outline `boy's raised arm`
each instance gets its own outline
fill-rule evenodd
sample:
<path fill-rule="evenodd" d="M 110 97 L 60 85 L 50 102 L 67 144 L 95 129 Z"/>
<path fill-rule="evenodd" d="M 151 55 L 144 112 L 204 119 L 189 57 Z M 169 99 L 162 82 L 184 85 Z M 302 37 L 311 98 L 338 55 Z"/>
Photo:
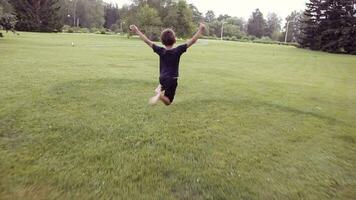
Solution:
<path fill-rule="evenodd" d="M 192 45 L 196 43 L 199 38 L 203 33 L 206 28 L 206 26 L 202 23 L 200 23 L 198 31 L 194 34 L 194 35 L 187 43 L 188 48 L 192 46 Z"/>
<path fill-rule="evenodd" d="M 151 47 L 152 47 L 154 43 L 150 40 L 140 31 L 136 25 L 130 25 L 130 30 L 140 36 L 140 37 L 145 43 Z"/>

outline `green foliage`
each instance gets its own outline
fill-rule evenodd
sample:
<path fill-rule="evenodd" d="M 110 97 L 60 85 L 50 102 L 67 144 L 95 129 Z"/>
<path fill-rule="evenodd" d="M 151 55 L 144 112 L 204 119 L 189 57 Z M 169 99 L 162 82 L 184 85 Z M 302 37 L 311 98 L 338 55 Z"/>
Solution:
<path fill-rule="evenodd" d="M 105 21 L 104 16 L 104 6 L 102 0 L 78 0 L 77 12 L 77 16 L 80 20 L 80 25 L 81 27 L 92 28 L 99 28 L 103 27 Z"/>
<path fill-rule="evenodd" d="M 120 27 L 120 24 L 119 26 L 116 22 L 116 24 L 113 24 L 110 28 L 110 30 L 116 33 L 120 32 L 121 31 L 122 31 Z"/>
<path fill-rule="evenodd" d="M 60 11 L 60 5 L 59 0 L 45 0 L 47 1 L 36 0 L 31 1 L 15 0 L 11 1 L 11 2 L 15 9 L 18 20 L 16 25 L 16 29 L 22 31 L 31 31 L 52 32 L 61 31 L 63 24 L 61 20 Z"/>
<path fill-rule="evenodd" d="M 274 41 L 280 41 L 280 38 L 284 35 L 280 32 L 278 31 L 273 32 L 270 36 L 270 38 Z"/>
<path fill-rule="evenodd" d="M 139 23 L 139 25 L 143 32 L 152 40 L 157 41 L 159 40 L 160 30 L 160 26 L 162 23 L 160 18 L 156 9 L 152 8 L 147 5 L 143 5 L 145 6 L 140 7 L 137 14 L 137 19 Z"/>
<path fill-rule="evenodd" d="M 177 24 L 175 27 L 176 32 L 178 36 L 183 37 L 190 37 L 193 33 L 193 22 L 192 24 L 193 15 L 192 10 L 190 10 L 185 0 L 178 0 L 177 11 L 178 20 L 177 18 Z"/>
<path fill-rule="evenodd" d="M 0 18 L 0 28 L 2 28 L 6 30 L 7 31 L 12 30 L 10 31 L 14 31 L 15 26 L 17 22 L 17 19 L 15 15 L 14 14 L 7 13 L 3 14 Z"/>
<path fill-rule="evenodd" d="M 216 20 L 215 14 L 214 11 L 210 10 L 205 14 L 205 22 L 210 23 L 214 21 L 215 20 Z"/>
<path fill-rule="evenodd" d="M 224 15 L 219 15 L 217 19 L 219 21 L 226 21 L 232 17 L 226 14 Z"/>
<path fill-rule="evenodd" d="M 9 13 L 13 13 L 13 8 L 11 4 L 10 4 L 8 0 L 0 0 L 0 16 L 1 18 L 3 14 Z"/>
<path fill-rule="evenodd" d="M 17 19 L 14 13 L 13 8 L 10 3 L 6 0 L 0 0 L 0 29 L 2 28 L 6 30 L 7 31 L 12 30 L 10 31 L 14 31 L 15 26 L 17 22 Z"/>
<path fill-rule="evenodd" d="M 335 1 L 327 0 L 328 5 L 326 11 L 327 18 L 322 20 L 320 25 L 321 29 L 321 50 L 338 53 L 339 52 L 356 53 L 356 1 L 348 0 L 339 1 Z"/>
<path fill-rule="evenodd" d="M 212 36 L 219 37 L 221 34 L 221 30 L 222 22 L 220 22 L 216 20 L 215 20 L 210 23 L 208 23 L 208 32 L 210 36 Z"/>
<path fill-rule="evenodd" d="M 193 33 L 193 29 L 195 28 L 193 24 L 194 19 L 199 18 L 199 14 L 197 9 L 193 6 L 187 4 L 185 0 L 181 0 L 177 2 L 172 1 L 166 3 L 163 10 L 161 4 L 156 4 L 155 1 L 134 1 L 134 4 L 127 8 L 123 8 L 122 13 L 127 17 L 123 20 L 128 24 L 138 24 L 143 31 L 152 39 L 158 40 L 161 30 L 161 26 L 172 28 L 174 29 L 178 37 L 190 37 Z"/>
<path fill-rule="evenodd" d="M 141 27 L 144 26 L 159 26 L 161 25 L 161 21 L 157 11 L 153 8 L 151 8 L 147 5 L 146 5 L 138 9 L 137 17 L 139 21 Z"/>
<path fill-rule="evenodd" d="M 66 25 L 64 25 L 62 30 L 63 32 L 74 33 L 89 33 L 91 32 L 90 29 L 87 28 L 73 27 Z"/>
<path fill-rule="evenodd" d="M 231 42 L 205 41 L 191 49 L 181 59 L 181 75 L 176 100 L 170 108 L 160 105 L 151 108 L 147 104 L 148 98 L 154 95 L 154 89 L 158 83 L 158 57 L 140 41 L 102 35 L 70 34 L 22 33 L 21 38 L 9 33 L 5 42 L 1 43 L 0 70 L 0 199 L 54 200 L 69 199 L 177 200 L 244 200 L 300 200 L 346 200 L 355 198 L 356 162 L 356 109 L 356 56 L 330 54 L 286 46 Z M 73 40 L 76 47 L 70 46 Z"/>
<path fill-rule="evenodd" d="M 223 24 L 224 24 L 224 31 L 223 35 L 226 39 L 231 40 L 238 40 L 245 36 L 246 34 L 245 29 L 246 25 L 245 21 L 241 18 L 233 17 L 228 16 L 230 15 L 220 15 L 220 16 L 209 23 L 207 23 L 207 35 L 213 37 L 221 37 L 221 33 Z M 206 18 L 211 18 L 208 16 L 206 16 Z M 209 15 L 209 12 L 206 14 Z"/>
<path fill-rule="evenodd" d="M 166 8 L 166 11 L 162 21 L 165 27 L 176 27 L 178 24 L 178 11 L 177 4 L 175 3 Z"/>
<path fill-rule="evenodd" d="M 62 21 L 64 21 L 66 25 L 82 27 L 87 28 L 99 28 L 103 27 L 105 22 L 105 18 L 110 21 L 107 22 L 108 24 L 111 23 L 115 14 L 115 6 L 108 4 L 104 4 L 102 0 L 61 0 L 61 8 L 60 10 Z M 104 10 L 104 5 L 106 5 L 106 10 Z"/>
<path fill-rule="evenodd" d="M 296 42 L 300 39 L 301 23 L 303 15 L 303 13 L 301 12 L 294 11 L 286 17 L 286 22 L 284 26 L 284 30 L 285 29 L 287 28 L 287 24 L 289 21 L 288 31 L 287 42 Z M 282 33 L 284 34 L 280 37 L 280 41 L 285 41 L 285 32 Z"/>
<path fill-rule="evenodd" d="M 244 33 L 240 31 L 240 27 L 232 24 L 225 24 L 224 27 L 224 36 L 233 37 L 237 37 L 235 38 L 239 39 L 245 36 L 245 33 Z"/>
<path fill-rule="evenodd" d="M 307 5 L 307 9 L 305 10 L 304 15 L 302 20 L 302 24 L 301 28 L 302 32 L 300 43 L 302 47 L 307 47 L 314 50 L 319 50 L 320 48 L 320 36 L 318 23 L 319 25 L 321 22 L 320 15 L 318 14 L 320 11 L 321 6 L 321 2 L 318 0 L 310 0 L 310 1 Z"/>
<path fill-rule="evenodd" d="M 275 33 L 279 33 L 281 29 L 281 25 L 282 19 L 275 13 L 269 13 L 267 17 L 266 26 L 267 24 L 266 35 L 272 38 L 272 35 L 275 34 L 273 38 L 275 38 L 275 40 L 278 40 L 278 35 L 277 37 Z"/>
<path fill-rule="evenodd" d="M 241 32 L 246 32 L 246 21 L 242 18 L 235 17 L 231 17 L 229 18 L 228 18 L 224 21 L 228 24 L 230 24 L 238 26 Z"/>
<path fill-rule="evenodd" d="M 109 29 L 118 22 L 119 18 L 119 9 L 117 3 L 116 5 L 110 4 L 106 4 L 104 7 L 104 15 L 105 20 L 104 27 L 108 29 Z"/>
<path fill-rule="evenodd" d="M 194 24 L 198 24 L 204 20 L 204 18 L 201 12 L 199 12 L 198 8 L 194 5 L 193 4 L 189 4 L 189 8 L 192 12 L 193 16 L 193 22 Z"/>

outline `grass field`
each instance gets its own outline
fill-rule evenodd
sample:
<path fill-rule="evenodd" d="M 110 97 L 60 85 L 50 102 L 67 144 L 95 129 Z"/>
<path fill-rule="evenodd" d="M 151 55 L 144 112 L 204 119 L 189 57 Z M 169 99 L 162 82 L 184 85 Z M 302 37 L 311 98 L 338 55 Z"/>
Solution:
<path fill-rule="evenodd" d="M 0 41 L 0 199 L 202 199 L 356 199 L 356 56 L 338 55 L 309 51 L 292 47 L 232 42 L 202 41 L 182 57 L 178 92 L 174 104 L 169 107 L 161 105 L 151 107 L 146 104 L 158 83 L 158 57 L 142 42 L 134 39 L 130 40 L 116 36 L 85 34 L 54 34 L 22 33 L 18 36 L 7 34 Z M 70 46 L 73 40 L 75 47 Z"/>

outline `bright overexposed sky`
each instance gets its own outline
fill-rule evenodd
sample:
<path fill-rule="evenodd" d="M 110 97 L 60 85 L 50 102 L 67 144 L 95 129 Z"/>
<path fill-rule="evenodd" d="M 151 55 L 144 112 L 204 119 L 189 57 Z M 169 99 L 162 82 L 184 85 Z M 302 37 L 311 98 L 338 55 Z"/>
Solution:
<path fill-rule="evenodd" d="M 280 17 L 284 18 L 294 10 L 304 10 L 307 0 L 187 0 L 188 3 L 193 3 L 199 10 L 205 14 L 207 10 L 213 10 L 216 15 L 223 14 L 227 14 L 232 16 L 243 17 L 247 20 L 253 11 L 258 8 L 262 11 L 265 16 L 270 12 L 276 12 Z M 105 2 L 109 2 L 116 3 L 120 6 L 127 4 L 131 2 L 131 0 L 104 0 Z"/>

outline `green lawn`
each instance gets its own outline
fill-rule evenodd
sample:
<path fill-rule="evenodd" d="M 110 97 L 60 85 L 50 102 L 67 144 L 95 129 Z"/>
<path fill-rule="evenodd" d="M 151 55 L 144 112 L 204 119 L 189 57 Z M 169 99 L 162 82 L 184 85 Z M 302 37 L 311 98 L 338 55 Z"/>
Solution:
<path fill-rule="evenodd" d="M 85 34 L 54 34 L 22 33 L 18 36 L 8 33 L 0 41 L 0 199 L 203 199 L 355 199 L 356 192 L 356 56 L 336 55 L 284 46 L 232 42 L 202 41 L 182 57 L 179 84 L 175 103 L 169 107 L 162 105 L 151 107 L 147 105 L 149 97 L 153 95 L 158 82 L 158 57 L 142 42 L 134 39 L 130 40 L 116 36 Z M 76 47 L 70 46 L 73 40 Z"/>

